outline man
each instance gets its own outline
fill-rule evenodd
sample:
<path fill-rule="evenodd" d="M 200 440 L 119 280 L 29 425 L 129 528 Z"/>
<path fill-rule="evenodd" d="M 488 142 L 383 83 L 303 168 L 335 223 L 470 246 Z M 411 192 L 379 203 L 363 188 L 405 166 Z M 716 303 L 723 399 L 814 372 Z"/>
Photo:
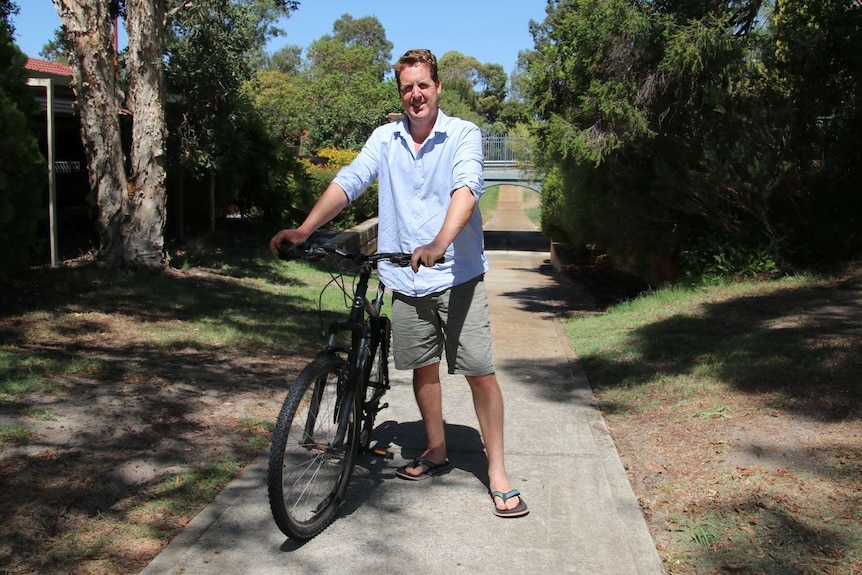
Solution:
<path fill-rule="evenodd" d="M 489 265 L 484 253 L 481 215 L 476 205 L 483 190 L 483 161 L 481 135 L 477 125 L 445 115 L 437 106 L 441 88 L 435 56 L 428 50 L 410 50 L 399 59 L 394 68 L 405 117 L 375 130 L 355 160 L 337 174 L 302 224 L 295 230 L 280 230 L 269 243 L 274 254 L 285 240 L 298 245 L 357 198 L 377 178 L 379 183 L 378 249 L 382 252 L 412 252 L 412 267 L 404 269 L 381 261 L 378 272 L 385 285 L 393 291 L 393 350 L 396 368 L 413 370 L 413 388 L 428 440 L 427 449 L 411 463 L 396 470 L 397 477 L 420 482 L 451 468 L 446 452 L 439 367 L 444 347 L 450 372 L 467 376 L 488 459 L 489 486 L 495 515 L 514 518 L 529 513 L 519 491 L 511 488 L 504 463 L 503 434 L 504 403 L 494 370 L 488 308 L 483 279 Z M 442 256 L 446 262 L 434 266 Z"/>

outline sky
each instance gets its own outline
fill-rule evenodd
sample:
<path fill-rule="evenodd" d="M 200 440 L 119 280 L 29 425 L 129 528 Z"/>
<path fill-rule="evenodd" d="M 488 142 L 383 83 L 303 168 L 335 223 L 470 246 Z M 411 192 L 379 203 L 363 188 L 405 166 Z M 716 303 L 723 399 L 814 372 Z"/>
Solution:
<path fill-rule="evenodd" d="M 394 46 L 392 51 L 393 61 L 411 48 L 428 48 L 439 58 L 446 52 L 454 50 L 475 58 L 482 64 L 501 64 L 508 75 L 515 69 L 519 51 L 535 48 L 529 30 L 530 19 L 540 22 L 545 18 L 546 0 L 437 0 L 416 5 L 394 0 L 300 0 L 300 9 L 278 24 L 287 34 L 273 39 L 266 48 L 272 52 L 288 44 L 307 48 L 311 42 L 332 33 L 332 24 L 345 13 L 357 18 L 374 15 L 385 29 L 387 38 Z M 52 39 L 54 30 L 59 27 L 59 19 L 51 0 L 15 0 L 21 10 L 12 20 L 16 30 L 16 43 L 29 56 L 38 58 L 43 45 Z"/>

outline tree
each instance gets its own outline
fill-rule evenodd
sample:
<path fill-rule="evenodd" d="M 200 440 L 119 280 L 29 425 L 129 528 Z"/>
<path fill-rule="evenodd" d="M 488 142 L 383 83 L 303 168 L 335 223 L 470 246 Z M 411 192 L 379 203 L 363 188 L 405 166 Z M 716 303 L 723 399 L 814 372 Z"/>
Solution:
<path fill-rule="evenodd" d="M 54 31 L 54 38 L 43 46 L 39 53 L 40 57 L 48 61 L 57 62 L 65 65 L 69 65 L 69 60 L 67 54 L 66 37 L 61 27 Z"/>
<path fill-rule="evenodd" d="M 165 202 L 165 168 L 164 73 L 163 69 L 165 4 L 160 0 L 129 0 L 126 13 L 128 40 L 128 95 L 124 104 L 133 119 L 132 139 L 127 172 L 120 125 L 123 99 L 116 69 L 111 24 L 119 15 L 119 6 L 93 0 L 54 0 L 69 41 L 69 52 L 83 138 L 88 159 L 88 169 L 91 187 L 96 191 L 100 237 L 99 259 L 110 267 L 142 266 L 147 267 L 163 267 L 168 261 L 164 248 Z"/>
<path fill-rule="evenodd" d="M 0 116 L 3 122 L 3 128 L 0 132 L 0 157 L 4 158 L 0 166 L 0 280 L 6 279 L 11 272 L 27 265 L 36 241 L 36 231 L 37 223 L 43 214 L 42 209 L 47 171 L 31 126 L 31 120 L 38 110 L 31 93 L 27 86 L 24 68 L 26 57 L 13 42 L 14 30 L 9 17 L 17 12 L 19 7 L 9 0 L 0 0 Z"/>
<path fill-rule="evenodd" d="M 263 69 L 258 71 L 253 79 L 245 84 L 244 92 L 260 115 L 268 131 L 274 138 L 288 146 L 300 147 L 304 132 L 310 121 L 312 101 L 306 84 L 297 80 L 296 76 L 276 70 Z"/>
<path fill-rule="evenodd" d="M 444 54 L 438 61 L 439 75 L 444 88 L 440 104 L 447 113 L 473 121 L 490 130 L 500 116 L 506 96 L 507 77 L 501 65 L 497 64 L 482 64 L 474 58 L 455 51 L 451 51 Z M 496 131 L 506 131 L 501 125 Z"/>
<path fill-rule="evenodd" d="M 541 24 L 531 24 L 537 51 L 528 58 L 527 83 L 531 107 L 537 118 L 538 160 L 561 181 L 560 216 L 554 219 L 578 245 L 592 244 L 610 250 L 622 260 L 643 263 L 655 257 L 672 257 L 713 236 L 726 244 L 737 242 L 750 247 L 779 242 L 785 233 L 771 210 L 783 173 L 780 125 L 768 112 L 775 91 L 763 60 L 765 38 L 760 0 L 702 2 L 698 0 L 635 1 L 623 0 L 571 0 L 549 2 L 547 19 Z"/>
<path fill-rule="evenodd" d="M 99 214 L 100 241 L 99 260 L 110 267 L 163 267 L 169 261 L 164 246 L 164 230 L 166 219 L 166 142 L 165 105 L 166 83 L 164 70 L 167 16 L 198 7 L 197 3 L 186 0 L 172 0 L 168 11 L 167 0 L 133 0 L 106 2 L 98 0 L 53 0 L 67 36 L 70 60 L 73 68 L 73 84 L 79 106 L 82 135 L 87 153 L 91 187 L 96 191 Z M 272 22 L 272 10 L 296 8 L 297 3 L 286 0 L 237 0 L 238 4 L 266 26 Z M 113 49 L 112 22 L 120 16 L 124 17 L 128 38 L 125 76 L 126 84 L 121 85 L 115 63 L 117 56 Z M 131 141 L 127 162 L 122 144 L 120 116 L 127 110 L 132 119 Z M 121 89 L 127 86 L 125 99 Z"/>
<path fill-rule="evenodd" d="M 243 215 L 272 211 L 261 205 L 269 171 L 281 168 L 278 158 L 282 156 L 279 144 L 270 140 L 262 121 L 255 113 L 248 93 L 242 88 L 253 76 L 267 39 L 280 32 L 272 26 L 278 6 L 270 1 L 213 0 L 206 3 L 188 5 L 172 14 L 168 22 L 167 73 L 169 90 L 176 101 L 168 108 L 171 125 L 177 127 L 171 134 L 169 145 L 173 165 L 179 164 L 177 175 L 191 174 L 194 178 L 187 194 L 185 186 L 178 187 L 177 207 L 187 196 L 200 199 L 189 203 L 196 206 L 210 205 L 209 218 L 199 218 L 199 224 L 207 223 L 207 229 L 213 229 L 217 217 L 238 206 Z M 192 217 L 181 224 L 192 223 Z"/>
<path fill-rule="evenodd" d="M 314 152 L 325 147 L 359 150 L 373 129 L 387 121 L 387 113 L 401 111 L 400 101 L 393 79 L 384 80 L 384 64 L 391 56 L 391 44 L 385 38 L 385 33 L 376 18 L 370 17 L 354 20 L 347 14 L 333 24 L 334 35 L 326 35 L 312 43 L 307 52 L 307 61 L 297 82 L 299 91 L 308 95 L 311 104 L 303 121 L 307 134 L 308 151 Z"/>
<path fill-rule="evenodd" d="M 385 30 L 376 17 L 363 17 L 355 20 L 350 14 L 345 14 L 333 24 L 334 39 L 343 44 L 346 48 L 362 47 L 371 49 L 374 56 L 374 60 L 379 69 L 379 78 L 381 82 L 390 69 L 390 63 L 393 45 L 386 37 Z"/>
<path fill-rule="evenodd" d="M 794 256 L 804 260 L 817 260 L 858 257 L 862 249 L 862 201 L 858 190 L 862 160 L 862 86 L 862 5 L 851 0 L 798 0 L 777 2 L 773 21 L 775 82 L 780 88 L 784 113 L 782 118 L 789 127 L 787 135 L 789 156 L 787 161 L 793 166 L 783 184 L 788 214 L 797 214 L 801 220 L 794 228 Z"/>
<path fill-rule="evenodd" d="M 302 64 L 302 47 L 293 45 L 287 45 L 277 51 L 267 58 L 264 68 L 276 70 L 280 72 L 294 76 L 299 75 Z"/>

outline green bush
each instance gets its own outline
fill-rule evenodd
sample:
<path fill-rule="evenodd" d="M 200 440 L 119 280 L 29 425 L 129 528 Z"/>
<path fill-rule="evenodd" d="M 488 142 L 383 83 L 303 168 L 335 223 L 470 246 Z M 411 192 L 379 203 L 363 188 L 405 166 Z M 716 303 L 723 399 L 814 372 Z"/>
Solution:
<path fill-rule="evenodd" d="M 707 236 L 692 248 L 681 252 L 680 257 L 683 280 L 692 283 L 704 283 L 709 284 L 741 278 L 753 278 L 758 276 L 775 274 L 781 271 L 780 260 L 776 249 L 772 246 L 765 246 L 761 244 L 747 244 L 737 240 Z"/>
<path fill-rule="evenodd" d="M 545 177 L 542 184 L 541 223 L 541 228 L 544 235 L 561 243 L 572 243 L 572 237 L 565 220 L 564 214 L 566 198 L 565 183 L 559 167 L 552 167 Z"/>
<path fill-rule="evenodd" d="M 305 167 L 306 185 L 310 196 L 315 200 L 324 192 L 343 165 L 348 164 L 358 153 L 328 148 L 318 152 L 318 157 L 327 159 L 324 164 L 316 164 L 303 159 L 302 163 Z M 352 203 L 333 220 L 331 225 L 334 229 L 343 230 L 376 216 L 378 211 L 378 187 L 375 181 L 365 192 L 362 196 Z"/>
<path fill-rule="evenodd" d="M 45 161 L 39 151 L 37 140 L 31 125 L 31 120 L 37 112 L 36 103 L 27 85 L 24 67 L 27 58 L 12 41 L 12 33 L 4 14 L 0 24 L 0 116 L 3 120 L 3 128 L 0 132 L 0 234 L 0 281 L 4 280 L 13 272 L 27 265 L 37 242 L 36 232 L 38 223 L 43 214 L 43 198 L 47 183 Z"/>

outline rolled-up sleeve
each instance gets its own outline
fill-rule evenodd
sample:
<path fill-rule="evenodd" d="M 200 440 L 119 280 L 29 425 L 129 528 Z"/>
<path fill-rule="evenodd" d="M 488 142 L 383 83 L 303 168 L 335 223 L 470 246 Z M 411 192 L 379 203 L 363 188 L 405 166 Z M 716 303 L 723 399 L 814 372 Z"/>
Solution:
<path fill-rule="evenodd" d="M 481 131 L 476 125 L 466 124 L 459 135 L 453 168 L 453 186 L 451 192 L 466 186 L 472 191 L 474 198 L 478 201 L 483 191 L 484 186 L 483 173 L 483 152 Z"/>
<path fill-rule="evenodd" d="M 344 190 L 350 202 L 354 201 L 364 192 L 366 188 L 374 182 L 378 175 L 380 162 L 379 154 L 380 146 L 377 141 L 380 137 L 379 128 L 369 138 L 356 158 L 347 166 L 341 168 L 333 180 L 337 184 Z"/>

